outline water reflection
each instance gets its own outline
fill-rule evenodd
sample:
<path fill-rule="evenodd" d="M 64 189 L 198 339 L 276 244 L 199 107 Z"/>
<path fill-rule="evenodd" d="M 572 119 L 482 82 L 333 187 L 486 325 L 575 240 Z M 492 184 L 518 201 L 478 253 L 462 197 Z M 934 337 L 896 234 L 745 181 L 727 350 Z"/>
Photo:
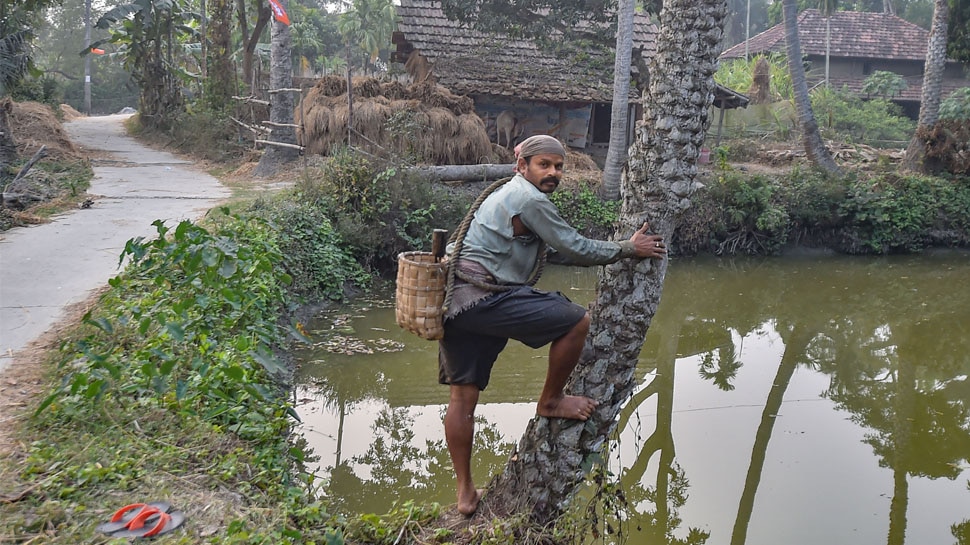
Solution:
<path fill-rule="evenodd" d="M 967 470 L 970 453 L 970 285 L 970 254 L 947 253 L 872 259 L 808 256 L 766 260 L 678 260 L 670 265 L 662 302 L 647 338 L 637 373 L 640 385 L 621 414 L 618 441 L 611 454 L 611 471 L 619 476 L 636 515 L 626 523 L 628 543 L 791 544 L 846 543 L 970 543 L 970 474 Z M 440 421 L 448 389 L 436 384 L 436 346 L 398 330 L 386 299 L 345 315 L 331 314 L 310 325 L 324 346 L 302 353 L 301 415 L 307 420 L 306 435 L 321 457 L 321 471 L 332 480 L 327 493 L 349 512 L 384 512 L 396 498 L 453 502 L 453 484 Z M 531 417 L 545 370 L 545 353 L 512 344 L 500 359 L 479 411 L 475 479 L 483 483 L 504 466 L 505 457 Z M 542 281 L 580 302 L 591 301 L 595 270 L 553 268 Z"/>

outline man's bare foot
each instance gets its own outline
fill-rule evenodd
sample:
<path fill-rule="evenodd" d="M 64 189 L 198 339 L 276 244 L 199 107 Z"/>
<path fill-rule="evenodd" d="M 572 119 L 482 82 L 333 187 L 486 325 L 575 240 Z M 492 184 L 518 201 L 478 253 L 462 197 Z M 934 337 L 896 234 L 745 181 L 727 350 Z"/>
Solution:
<path fill-rule="evenodd" d="M 537 413 L 541 416 L 553 418 L 562 418 L 586 421 L 598 405 L 598 402 L 590 398 L 579 396 L 564 396 L 545 402 L 540 401 L 537 408 Z"/>
<path fill-rule="evenodd" d="M 458 510 L 462 515 L 469 516 L 473 515 L 477 509 L 484 492 L 482 489 L 475 489 L 469 498 L 463 500 L 463 498 L 459 497 L 458 502 Z"/>

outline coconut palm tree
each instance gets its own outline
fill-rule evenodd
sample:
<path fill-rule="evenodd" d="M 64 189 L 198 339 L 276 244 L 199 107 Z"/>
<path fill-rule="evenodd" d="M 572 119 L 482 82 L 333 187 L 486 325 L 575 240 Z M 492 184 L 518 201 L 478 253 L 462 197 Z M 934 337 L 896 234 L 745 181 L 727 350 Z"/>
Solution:
<path fill-rule="evenodd" d="M 343 14 L 338 23 L 338 27 L 341 32 L 368 54 L 371 63 L 377 60 L 381 50 L 385 48 L 390 42 L 390 38 L 395 26 L 395 10 L 392 0 L 354 0 L 351 9 Z"/>
<path fill-rule="evenodd" d="M 483 500 L 485 509 L 498 515 L 527 512 L 540 524 L 556 518 L 582 482 L 591 461 L 597 459 L 616 426 L 617 415 L 636 387 L 634 372 L 647 330 L 657 309 L 667 262 L 623 260 L 607 267 L 601 277 L 598 297 L 593 307 L 591 332 L 569 389 L 573 393 L 593 397 L 601 401 L 596 413 L 586 422 L 540 418 L 532 419 L 505 471 L 496 478 Z M 621 217 L 615 237 L 625 239 L 646 221 L 654 232 L 671 237 L 681 213 L 689 206 L 690 198 L 696 187 L 697 159 L 709 125 L 714 79 L 727 9 L 725 0 L 666 0 L 660 13 L 660 27 L 643 118 L 621 179 Z"/>
<path fill-rule="evenodd" d="M 923 160 L 925 149 L 922 135 L 938 122 L 942 83 L 947 57 L 947 39 L 949 11 L 949 5 L 948 0 L 934 0 L 934 14 L 928 42 L 925 62 L 923 84 L 921 92 L 921 104 L 916 132 L 908 145 L 903 162 L 903 167 L 912 170 L 920 170 L 924 168 Z"/>
<path fill-rule="evenodd" d="M 792 82 L 794 89 L 794 99 L 804 147 L 807 155 L 814 165 L 827 173 L 838 175 L 841 171 L 826 148 L 822 139 L 812 110 L 801 53 L 798 33 L 796 0 L 783 0 L 783 14 L 785 30 L 787 60 Z"/>
<path fill-rule="evenodd" d="M 296 57 L 300 67 L 299 71 L 301 75 L 306 75 L 307 70 L 311 70 L 311 64 L 310 59 L 314 58 L 321 47 L 322 43 L 314 26 L 305 21 L 297 21 L 292 24 L 293 44 L 295 51 Z"/>
<path fill-rule="evenodd" d="M 629 113 L 629 94 L 634 21 L 635 15 L 635 0 L 618 0 L 617 25 L 610 139 L 609 146 L 603 172 L 603 197 L 608 200 L 617 200 L 619 196 L 621 174 L 627 153 L 627 128 Z"/>

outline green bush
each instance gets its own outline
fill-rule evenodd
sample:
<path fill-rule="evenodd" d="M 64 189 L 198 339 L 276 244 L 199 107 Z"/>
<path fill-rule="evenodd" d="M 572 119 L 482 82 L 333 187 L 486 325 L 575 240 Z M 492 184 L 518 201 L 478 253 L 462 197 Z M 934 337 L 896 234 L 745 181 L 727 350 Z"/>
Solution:
<path fill-rule="evenodd" d="M 561 187 L 549 196 L 551 201 L 556 205 L 566 222 L 589 236 L 596 238 L 604 238 L 614 226 L 618 218 L 620 201 L 604 201 L 596 193 L 588 182 L 580 182 L 575 188 Z"/>
<path fill-rule="evenodd" d="M 846 197 L 846 180 L 826 175 L 819 171 L 796 168 L 778 181 L 787 203 L 794 243 L 809 241 L 813 244 L 826 244 L 841 222 L 839 207 Z"/>
<path fill-rule="evenodd" d="M 899 74 L 889 71 L 883 71 L 877 70 L 867 77 L 864 81 L 861 91 L 867 95 L 871 95 L 880 96 L 885 99 L 891 98 L 908 87 L 906 80 Z"/>
<path fill-rule="evenodd" d="M 293 280 L 288 290 L 309 301 L 342 300 L 349 287 L 365 288 L 371 283 L 371 279 L 348 250 L 344 249 L 344 244 L 330 221 L 327 210 L 312 203 L 293 200 L 285 198 L 255 201 L 251 212 L 266 220 L 275 230 L 281 252 L 283 256 L 282 264 Z"/>
<path fill-rule="evenodd" d="M 676 238 L 679 250 L 689 254 L 698 251 L 710 251 L 716 254 L 775 254 L 787 243 L 790 226 L 788 210 L 779 186 L 766 177 L 759 175 L 751 176 L 731 171 L 718 171 L 716 179 L 696 199 L 692 211 L 684 223 L 690 226 L 686 229 L 679 229 Z"/>
<path fill-rule="evenodd" d="M 315 475 L 307 472 L 305 462 L 314 460 L 303 439 L 292 435 L 291 425 L 296 414 L 279 379 L 289 375 L 273 353 L 283 343 L 286 330 L 279 322 L 286 304 L 288 279 L 274 228 L 263 220 L 233 216 L 214 223 L 210 231 L 185 220 L 172 228 L 156 220 L 157 238 L 129 240 L 121 260 L 129 263 L 76 331 L 71 331 L 60 352 L 57 390 L 39 406 L 31 423 L 36 434 L 48 433 L 46 440 L 29 445 L 21 480 L 51 492 L 39 498 L 44 509 L 50 506 L 78 514 L 58 521 L 57 543 L 87 543 L 97 541 L 88 506 L 102 505 L 106 493 L 139 496 L 144 488 L 169 490 L 162 479 L 205 482 L 247 498 L 247 509 L 238 510 L 220 533 L 222 543 L 291 543 L 330 542 L 340 531 L 317 495 Z M 26 523 L 7 516 L 0 528 L 23 536 Z"/>
<path fill-rule="evenodd" d="M 276 324 L 286 299 L 285 286 L 291 279 L 279 265 L 283 258 L 271 230 L 264 222 L 235 218 L 214 234 L 186 220 L 173 229 L 156 219 L 157 239 L 147 240 L 140 238 L 129 240 L 120 259 L 130 262 L 124 273 L 108 281 L 112 289 L 97 308 L 83 317 L 93 332 L 78 342 L 76 356 L 65 369 L 64 385 L 41 404 L 38 413 L 58 400 L 62 410 L 106 397 L 130 399 L 158 397 L 178 412 L 205 415 L 212 423 L 234 428 L 243 438 L 266 431 L 266 423 L 280 406 L 274 402 L 275 394 L 260 385 L 265 372 L 274 375 L 284 372 L 271 351 L 283 338 Z"/>
<path fill-rule="evenodd" d="M 321 208 L 326 214 L 340 238 L 350 249 L 356 260 L 366 268 L 383 274 L 394 270 L 398 253 L 403 251 L 429 249 L 433 230 L 437 228 L 453 231 L 464 216 L 468 203 L 454 196 L 443 187 L 409 172 L 370 159 L 342 148 L 327 158 L 322 166 L 307 170 L 295 188 L 295 198 Z"/>
<path fill-rule="evenodd" d="M 59 115 L 61 111 L 55 107 L 63 100 L 63 90 L 61 86 L 53 76 L 47 75 L 37 77 L 30 76 L 20 80 L 10 88 L 10 94 L 13 99 L 17 101 L 32 101 L 44 103 L 55 106 L 54 111 Z"/>
<path fill-rule="evenodd" d="M 225 113 L 205 108 L 196 108 L 180 114 L 178 120 L 169 131 L 173 145 L 183 150 L 191 151 L 193 155 L 202 159 L 216 161 L 226 161 L 245 156 L 252 148 L 252 140 L 240 138 L 239 128 Z"/>
<path fill-rule="evenodd" d="M 939 116 L 940 120 L 970 120 L 970 87 L 964 87 L 953 92 L 942 101 L 940 105 Z"/>
<path fill-rule="evenodd" d="M 860 180 L 850 185 L 847 198 L 840 208 L 840 214 L 844 217 L 842 250 L 849 253 L 886 253 L 919 251 L 932 241 L 957 245 L 967 243 L 970 207 L 970 186 L 965 182 L 930 177 L 889 174 L 871 179 Z"/>
<path fill-rule="evenodd" d="M 812 107 L 824 136 L 830 139 L 862 143 L 878 146 L 898 147 L 910 139 L 915 128 L 915 122 L 905 117 L 898 106 L 886 99 L 863 100 L 845 91 L 821 88 L 812 93 Z"/>

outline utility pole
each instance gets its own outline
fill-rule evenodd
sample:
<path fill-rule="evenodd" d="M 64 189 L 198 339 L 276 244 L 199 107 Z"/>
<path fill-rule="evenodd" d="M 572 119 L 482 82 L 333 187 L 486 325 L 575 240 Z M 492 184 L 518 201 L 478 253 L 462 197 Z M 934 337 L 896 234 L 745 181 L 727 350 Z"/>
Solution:
<path fill-rule="evenodd" d="M 85 14 L 84 18 L 85 26 L 85 49 L 86 51 L 84 65 L 84 111 L 86 115 L 91 115 L 91 53 L 90 49 L 91 41 L 91 0 L 85 0 Z"/>
<path fill-rule="evenodd" d="M 745 61 L 749 61 L 749 46 L 748 41 L 750 37 L 750 22 L 751 0 L 747 0 L 746 16 L 745 29 Z"/>

